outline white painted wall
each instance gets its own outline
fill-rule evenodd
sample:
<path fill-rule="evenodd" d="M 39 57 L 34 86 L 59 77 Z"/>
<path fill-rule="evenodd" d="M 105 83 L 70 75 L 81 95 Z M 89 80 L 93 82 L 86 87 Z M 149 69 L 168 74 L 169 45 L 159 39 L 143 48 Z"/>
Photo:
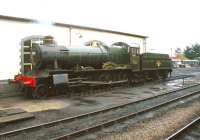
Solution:
<path fill-rule="evenodd" d="M 100 32 L 90 31 L 75 29 L 73 29 L 72 32 L 72 45 L 79 45 L 84 43 L 90 40 L 99 40 L 107 44 L 108 45 L 110 45 L 116 42 L 125 42 L 133 46 L 140 46 L 141 51 L 142 53 L 144 49 L 143 46 L 143 39 L 139 38 L 131 37 L 120 35 L 108 33 L 104 33 Z M 81 34 L 82 36 L 82 38 L 78 38 L 78 34 Z"/>
<path fill-rule="evenodd" d="M 0 79 L 4 79 L 11 78 L 20 71 L 20 64 L 19 66 L 20 60 L 20 41 L 24 38 L 31 35 L 51 35 L 55 37 L 56 42 L 60 45 L 68 46 L 69 42 L 69 30 L 66 28 L 51 26 L 51 24 L 49 23 L 31 24 L 16 22 L 6 21 L 1 21 L 0 19 L 0 48 L 1 46 L 0 53 Z M 94 32 L 82 30 L 72 29 L 72 45 L 80 45 L 90 40 L 100 40 L 104 42 L 109 45 L 110 45 L 115 42 L 121 41 L 126 42 L 130 44 L 135 45 L 137 44 L 142 47 L 143 43 L 143 40 L 139 38 L 135 38 L 118 35 L 116 35 L 105 33 Z M 83 38 L 79 38 L 79 34 L 81 34 Z M 140 49 L 143 50 L 143 48 Z"/>
<path fill-rule="evenodd" d="M 19 62 L 20 64 L 20 43 L 21 39 L 27 36 L 32 35 L 53 35 L 59 44 L 67 46 L 66 45 L 66 43 L 68 38 L 68 34 L 67 29 L 65 29 L 57 27 L 51 27 L 46 25 L 26 24 L 14 22 L 10 22 L 0 21 L 0 79 L 3 79 L 12 78 L 15 74 L 19 73 L 20 67 Z"/>

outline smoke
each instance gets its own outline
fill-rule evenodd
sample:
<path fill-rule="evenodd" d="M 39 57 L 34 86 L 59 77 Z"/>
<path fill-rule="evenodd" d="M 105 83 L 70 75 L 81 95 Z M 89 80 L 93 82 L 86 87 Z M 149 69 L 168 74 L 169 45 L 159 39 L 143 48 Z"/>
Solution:
<path fill-rule="evenodd" d="M 54 26 L 52 25 L 55 24 L 51 21 L 43 20 L 38 20 L 31 25 L 35 27 L 32 28 L 36 28 L 36 30 L 42 33 L 49 33 L 53 30 Z"/>

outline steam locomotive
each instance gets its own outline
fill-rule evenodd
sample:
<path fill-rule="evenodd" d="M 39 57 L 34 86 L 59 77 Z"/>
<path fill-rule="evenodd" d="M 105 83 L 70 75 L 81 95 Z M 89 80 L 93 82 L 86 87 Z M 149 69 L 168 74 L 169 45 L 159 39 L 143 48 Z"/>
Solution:
<path fill-rule="evenodd" d="M 30 57 L 23 56 L 23 63 L 21 61 L 21 74 L 16 75 L 14 81 L 22 86 L 22 88 L 26 95 L 32 96 L 34 98 L 39 98 L 46 97 L 50 91 L 59 90 L 61 91 L 70 89 L 71 87 L 75 87 L 79 88 L 81 86 L 89 87 L 94 85 L 122 83 L 126 83 L 130 84 L 137 83 L 142 81 L 160 78 L 164 79 L 168 77 L 172 70 L 171 60 L 167 54 L 150 53 L 146 53 L 140 54 L 140 51 L 138 47 L 133 47 L 123 42 L 117 42 L 109 46 L 100 41 L 94 40 L 87 42 L 82 46 L 74 46 L 66 47 L 58 45 L 57 44 L 52 36 L 46 36 L 42 38 L 42 43 L 38 44 L 32 44 L 32 47 L 28 47 L 22 48 L 23 51 L 27 51 Z M 29 61 L 31 67 L 26 66 L 22 67 L 24 60 Z M 25 42 L 28 44 L 31 42 Z"/>

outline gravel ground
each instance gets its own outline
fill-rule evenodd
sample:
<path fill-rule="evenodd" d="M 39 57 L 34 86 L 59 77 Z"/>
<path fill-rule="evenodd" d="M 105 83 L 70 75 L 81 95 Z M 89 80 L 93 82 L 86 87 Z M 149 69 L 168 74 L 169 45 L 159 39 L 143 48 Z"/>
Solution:
<path fill-rule="evenodd" d="M 143 110 L 149 107 L 150 106 L 154 106 L 165 101 L 170 100 L 168 99 L 173 99 L 179 95 L 180 96 L 181 96 L 185 93 L 189 93 L 184 90 L 185 91 L 180 92 L 176 94 L 172 94 L 162 97 L 157 97 L 157 99 L 153 99 L 149 100 L 139 103 L 130 105 L 124 108 L 120 108 L 115 110 L 116 111 L 111 111 L 106 113 L 100 114 L 94 117 L 95 116 L 88 117 L 81 119 L 80 119 L 66 123 L 67 124 L 63 123 L 55 126 L 56 127 L 51 127 L 47 129 L 37 129 L 28 133 L 29 140 L 30 139 L 46 139 L 52 137 L 52 138 L 62 134 L 64 134 L 68 132 L 74 131 L 78 129 L 82 129 L 88 126 L 94 125 L 98 123 L 102 123 L 108 120 L 112 119 L 117 118 L 123 115 L 128 114 L 142 110 Z M 12 137 L 12 139 L 17 140 L 21 140 L 22 138 L 20 134 L 19 136 Z M 193 88 L 191 89 L 187 89 L 187 91 L 188 91 L 192 90 Z M 198 88 L 199 90 L 200 86 L 194 88 Z M 37 133 L 37 136 L 34 135 Z"/>
<path fill-rule="evenodd" d="M 121 103 L 127 102 L 130 101 L 136 101 L 141 99 L 146 98 L 160 94 L 160 90 L 163 90 L 160 88 L 156 88 L 153 85 L 153 89 L 152 85 L 148 85 L 150 90 L 151 88 L 155 92 L 145 92 L 148 91 L 144 88 L 140 87 L 134 90 L 129 88 L 125 89 L 124 88 L 122 93 L 122 89 L 114 91 L 111 93 L 104 94 L 98 95 L 95 97 L 88 97 L 75 99 L 71 100 L 64 98 L 58 97 L 54 99 L 44 100 L 26 100 L 22 102 L 21 102 L 20 98 L 17 102 L 16 99 L 20 97 L 15 97 L 15 101 L 13 101 L 14 98 L 5 99 L 5 98 L 0 101 L 0 105 L 3 104 L 3 105 L 10 104 L 14 102 L 16 107 L 22 106 L 23 110 L 25 108 L 29 108 L 32 110 L 38 109 L 51 108 L 50 110 L 37 112 L 33 112 L 36 118 L 34 119 L 10 124 L 1 127 L 0 132 L 12 130 L 18 128 L 24 127 L 37 124 L 44 122 L 52 121 L 56 119 L 60 119 L 66 117 L 74 116 L 75 115 L 100 109 L 103 107 L 109 107 L 117 105 Z M 61 109 L 52 109 L 53 107 L 55 108 L 59 108 L 61 103 L 64 104 L 65 107 Z"/>
<path fill-rule="evenodd" d="M 161 116 L 136 124 L 133 126 L 129 127 L 127 131 L 116 134 L 107 135 L 97 139 L 98 140 L 150 140 L 163 139 L 175 131 L 179 128 L 183 126 L 186 122 L 192 118 L 197 116 L 200 115 L 200 110 L 199 105 L 200 107 L 200 102 L 198 101 L 195 102 L 189 105 L 179 108 L 177 108 L 168 112 Z"/>

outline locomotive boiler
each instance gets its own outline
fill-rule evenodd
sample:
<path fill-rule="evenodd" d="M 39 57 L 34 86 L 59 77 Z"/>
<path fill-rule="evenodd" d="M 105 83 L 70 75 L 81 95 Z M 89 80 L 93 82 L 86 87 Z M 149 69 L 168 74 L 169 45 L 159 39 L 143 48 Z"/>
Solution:
<path fill-rule="evenodd" d="M 67 47 L 57 45 L 55 44 L 45 44 L 35 48 L 35 55 L 33 59 L 33 68 L 38 69 L 43 69 L 46 67 L 48 67 L 50 69 L 69 69 L 73 67 L 74 66 L 90 66 L 96 68 L 101 68 L 102 63 L 103 63 L 109 60 L 109 56 L 108 51 L 104 46 L 93 47 L 87 46 L 76 46 L 65 48 Z"/>
<path fill-rule="evenodd" d="M 78 67 L 91 67 L 95 69 L 101 69 L 104 63 L 109 62 L 107 61 L 112 62 L 118 64 L 128 64 L 129 62 L 128 49 L 129 49 L 128 45 L 124 43 L 124 44 L 119 45 L 120 42 L 116 43 L 109 47 L 102 42 L 95 40 L 90 41 L 86 43 L 82 46 L 73 46 L 67 47 L 58 45 L 54 43 L 53 38 L 49 37 L 47 42 L 47 38 L 44 39 L 45 41 L 43 45 L 39 45 L 33 49 L 35 55 L 33 56 L 32 61 L 33 66 L 32 67 L 33 69 L 38 70 L 47 68 L 50 69 L 70 69 Z M 51 39 L 53 41 L 48 41 Z"/>

